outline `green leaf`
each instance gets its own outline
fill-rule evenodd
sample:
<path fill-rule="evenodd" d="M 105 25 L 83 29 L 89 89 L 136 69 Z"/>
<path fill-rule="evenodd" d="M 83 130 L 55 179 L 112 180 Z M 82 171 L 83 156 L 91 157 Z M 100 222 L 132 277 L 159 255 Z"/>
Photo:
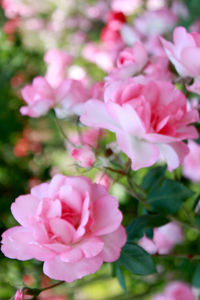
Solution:
<path fill-rule="evenodd" d="M 198 204 L 200 200 L 200 192 L 195 199 L 193 207 L 194 212 L 195 210 L 196 209 Z"/>
<path fill-rule="evenodd" d="M 198 226 L 200 226 L 200 213 L 199 211 L 197 215 L 196 214 L 194 221 L 195 219 L 195 224 Z"/>
<path fill-rule="evenodd" d="M 127 293 L 127 289 L 125 281 L 123 272 L 118 262 L 115 263 L 116 267 L 116 272 L 117 278 L 121 286 L 125 293 Z"/>
<path fill-rule="evenodd" d="M 139 246 L 135 244 L 132 244 L 128 243 L 123 247 L 121 255 L 119 259 L 119 264 L 123 265 L 123 266 L 133 274 L 140 275 L 148 275 L 156 272 L 154 262 L 152 258 L 144 249 Z"/>
<path fill-rule="evenodd" d="M 147 196 L 147 201 L 149 202 L 151 210 L 154 212 L 158 212 L 168 214 L 173 214 L 177 213 L 183 202 L 193 195 L 193 192 L 187 188 L 182 184 L 176 181 L 175 181 L 167 179 L 161 184 L 161 186 L 156 189 L 151 190 Z"/>
<path fill-rule="evenodd" d="M 143 179 L 142 186 L 143 189 L 148 190 L 153 189 L 158 187 L 164 178 L 165 170 L 167 168 L 163 167 L 155 167 L 157 168 L 152 168 Z"/>
<path fill-rule="evenodd" d="M 194 273 L 192 280 L 192 285 L 198 288 L 200 288 L 200 264 L 198 264 Z"/>
<path fill-rule="evenodd" d="M 155 214 L 153 215 L 145 214 L 147 215 L 143 215 L 133 220 L 127 227 L 128 242 L 129 241 L 133 241 L 137 240 L 143 236 L 145 231 L 148 229 L 151 229 L 155 227 L 159 227 L 167 223 L 168 223 L 168 219 L 161 215 L 160 214 L 156 215 Z"/>

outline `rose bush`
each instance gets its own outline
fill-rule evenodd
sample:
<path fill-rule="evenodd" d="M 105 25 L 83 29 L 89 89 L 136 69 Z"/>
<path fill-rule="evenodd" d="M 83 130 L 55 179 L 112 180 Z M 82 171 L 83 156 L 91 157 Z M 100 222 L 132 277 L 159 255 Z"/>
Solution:
<path fill-rule="evenodd" d="M 147 167 L 152 165 L 162 157 L 167 161 L 168 169 L 172 170 L 178 167 L 189 150 L 186 144 L 182 142 L 184 139 L 193 138 L 197 138 L 198 134 L 195 128 L 188 125 L 199 120 L 197 109 L 187 111 L 185 95 L 180 91 L 175 89 L 171 83 L 155 81 L 146 81 L 142 80 L 143 83 L 139 83 L 131 77 L 124 81 L 113 81 L 108 83 L 105 88 L 104 97 L 104 102 L 100 101 L 96 99 L 92 99 L 85 104 L 81 118 L 82 123 L 88 126 L 99 128 L 104 128 L 109 130 L 115 132 L 118 144 L 122 151 L 125 152 L 132 162 L 132 169 L 137 170 L 143 167 Z M 98 115 L 94 115 L 94 111 L 98 111 Z"/>

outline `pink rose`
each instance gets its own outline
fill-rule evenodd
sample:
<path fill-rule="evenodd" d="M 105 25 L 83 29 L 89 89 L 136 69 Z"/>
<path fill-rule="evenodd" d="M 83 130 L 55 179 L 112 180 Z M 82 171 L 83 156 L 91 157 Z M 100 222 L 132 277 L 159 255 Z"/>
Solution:
<path fill-rule="evenodd" d="M 183 27 L 178 27 L 174 30 L 173 37 L 174 43 L 169 42 L 161 37 L 161 39 L 164 49 L 168 57 L 172 63 L 175 67 L 180 76 L 185 77 L 195 77 L 200 76 L 200 34 L 195 32 L 191 33 L 187 33 L 186 29 Z"/>
<path fill-rule="evenodd" d="M 111 5 L 112 9 L 115 11 L 120 11 L 122 12 L 126 15 L 130 15 L 134 13 L 141 5 L 141 0 L 133 0 L 135 1 L 129 0 L 112 0 Z"/>
<path fill-rule="evenodd" d="M 31 117 L 39 117 L 46 114 L 53 107 L 58 118 L 64 118 L 70 115 L 77 114 L 78 116 L 81 112 L 82 105 L 88 98 L 88 92 L 80 81 L 69 79 L 63 80 L 61 84 L 57 88 L 53 88 L 47 81 L 45 77 L 36 77 L 33 81 L 32 85 L 25 86 L 22 90 L 22 97 L 28 105 L 21 107 L 20 111 L 22 115 L 27 115 Z"/>
<path fill-rule="evenodd" d="M 45 54 L 44 59 L 45 61 L 48 65 L 46 76 L 45 76 L 47 80 L 52 87 L 58 87 L 59 85 L 65 78 L 66 69 L 72 61 L 72 57 L 65 51 L 60 50 L 56 49 L 51 49 Z"/>
<path fill-rule="evenodd" d="M 82 123 L 88 126 L 107 129 L 115 133 L 119 147 L 125 152 L 132 162 L 132 169 L 137 170 L 143 167 L 147 167 L 152 165 L 162 157 L 167 161 L 169 171 L 179 166 L 188 152 L 188 148 L 186 144 L 182 142 L 185 139 L 198 137 L 198 133 L 194 127 L 188 125 L 199 120 L 198 112 L 195 108 L 187 112 L 186 99 L 184 95 L 181 91 L 175 89 L 173 85 L 167 82 L 151 81 L 142 84 L 137 83 L 134 79 L 130 78 L 124 81 L 116 81 L 112 82 L 106 86 L 104 96 L 104 102 L 97 100 L 89 100 L 84 106 L 81 118 Z M 94 115 L 94 111 L 99 112 Z"/>
<path fill-rule="evenodd" d="M 183 282 L 175 281 L 176 282 L 172 282 L 167 285 L 163 293 L 162 294 L 158 294 L 152 297 L 152 300 L 183 300 L 181 299 L 188 300 L 195 300 L 195 296 L 193 292 L 191 287 L 187 284 Z"/>
<path fill-rule="evenodd" d="M 21 290 L 17 290 L 16 294 L 14 296 L 14 300 L 23 300 L 23 292 L 22 294 Z"/>
<path fill-rule="evenodd" d="M 105 190 L 109 190 L 109 189 L 113 182 L 113 179 L 106 174 L 100 171 L 100 172 L 97 173 L 95 177 L 95 182 L 102 185 L 107 189 Z"/>
<path fill-rule="evenodd" d="M 117 60 L 117 68 L 116 68 L 111 72 L 110 76 L 111 78 L 120 79 L 125 79 L 129 77 L 134 75 L 142 70 L 146 64 L 148 60 L 148 54 L 144 46 L 141 42 L 138 41 L 134 43 L 133 47 L 127 48 L 120 52 L 118 57 Z"/>
<path fill-rule="evenodd" d="M 119 258 L 121 249 L 126 241 L 126 235 L 125 230 L 121 225 L 122 215 L 118 208 L 118 202 L 116 198 L 109 195 L 105 188 L 101 185 L 97 184 L 92 184 L 91 180 L 85 177 L 68 177 L 61 175 L 56 175 L 50 182 L 41 184 L 31 189 L 31 194 L 18 197 L 11 207 L 12 214 L 21 225 L 9 229 L 2 234 L 2 251 L 7 257 L 20 260 L 26 260 L 34 258 L 44 262 L 43 270 L 46 275 L 56 280 L 63 280 L 70 282 L 97 271 L 101 266 L 103 262 L 113 262 Z"/>
<path fill-rule="evenodd" d="M 21 300 L 28 299 L 32 299 L 32 296 L 28 295 L 26 295 L 26 290 L 22 292 L 19 288 L 19 291 L 18 289 L 14 296 L 14 300 Z"/>
<path fill-rule="evenodd" d="M 154 229 L 154 233 L 153 240 L 157 248 L 157 253 L 162 254 L 168 254 L 172 249 L 175 245 L 181 243 L 183 240 L 183 232 L 180 226 L 177 224 L 173 222 L 171 222 L 167 224 L 158 228 L 156 228 Z"/>
<path fill-rule="evenodd" d="M 31 16 L 35 13 L 35 8 L 34 10 L 33 6 L 27 4 L 27 5 L 22 2 L 23 1 L 9 0 L 2 0 L 2 4 L 1 2 L 2 7 L 5 11 L 6 16 L 9 18 L 14 18 L 18 16 L 26 17 L 30 17 Z"/>
<path fill-rule="evenodd" d="M 71 151 L 71 155 L 75 160 L 79 162 L 82 167 L 88 168 L 92 167 L 96 159 L 95 155 L 90 146 L 84 146 L 81 148 L 75 148 Z"/>
<path fill-rule="evenodd" d="M 183 161 L 183 170 L 182 168 L 183 174 L 184 176 L 195 182 L 200 182 L 200 145 L 195 142 L 191 140 L 188 142 L 188 146 L 190 151 Z"/>
<path fill-rule="evenodd" d="M 170 253 L 170 252 L 175 245 L 181 243 L 183 239 L 183 234 L 182 230 L 180 226 L 173 222 L 171 222 L 167 224 L 158 228 L 155 228 L 153 234 L 153 239 L 150 239 L 145 236 L 139 241 L 139 245 L 145 249 L 148 253 L 153 254 L 157 253 L 162 254 L 166 254 Z"/>
<path fill-rule="evenodd" d="M 163 34 L 169 32 L 170 29 L 176 24 L 177 20 L 177 16 L 170 10 L 166 8 L 162 8 L 162 9 L 151 11 L 147 11 L 142 15 L 141 15 L 135 19 L 134 24 L 135 28 L 142 34 L 146 36 L 153 35 Z"/>
<path fill-rule="evenodd" d="M 177 282 L 179 281 L 171 283 L 165 288 L 165 293 L 167 298 L 171 300 L 177 300 L 181 299 L 194 300 L 195 298 L 194 293 L 193 295 L 192 289 L 189 285 L 183 282 Z"/>
<path fill-rule="evenodd" d="M 112 69 L 114 64 L 114 60 L 109 50 L 102 46 L 94 43 L 88 43 L 84 48 L 82 54 L 85 59 L 96 64 L 97 65 L 102 69 L 107 72 L 111 70 Z"/>
<path fill-rule="evenodd" d="M 88 145 L 94 148 L 97 148 L 98 146 L 99 139 L 102 135 L 102 131 L 100 129 L 92 128 L 85 128 L 87 129 L 80 133 L 76 132 L 78 131 L 73 131 L 68 134 L 69 140 L 74 144 L 78 146 L 84 145 Z M 70 143 L 67 143 L 67 146 L 70 146 Z"/>

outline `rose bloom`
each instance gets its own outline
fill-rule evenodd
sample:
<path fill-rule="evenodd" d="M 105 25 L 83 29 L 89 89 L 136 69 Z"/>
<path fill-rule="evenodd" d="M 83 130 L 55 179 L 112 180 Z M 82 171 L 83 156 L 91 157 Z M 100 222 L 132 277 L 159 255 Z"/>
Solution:
<path fill-rule="evenodd" d="M 172 250 L 175 245 L 181 243 L 183 239 L 183 232 L 180 226 L 173 222 L 171 222 L 167 224 L 158 228 L 155 228 L 153 234 L 153 239 L 150 239 L 145 236 L 141 239 L 139 241 L 139 245 L 145 249 L 148 253 L 153 254 L 158 253 L 162 255 L 163 254 L 168 254 Z"/>
<path fill-rule="evenodd" d="M 73 149 L 70 153 L 74 160 L 78 161 L 79 165 L 83 167 L 88 168 L 92 167 L 94 163 L 96 160 L 95 154 L 90 146 L 86 145 L 87 146 L 83 146 L 80 148 L 73 148 Z"/>
<path fill-rule="evenodd" d="M 166 160 L 169 170 L 173 170 L 179 166 L 188 152 L 188 147 L 182 140 L 190 138 L 198 138 L 198 131 L 192 126 L 188 126 L 190 123 L 197 122 L 199 118 L 197 110 L 193 109 L 187 112 L 186 99 L 184 95 L 181 91 L 175 89 L 173 85 L 167 82 L 151 81 L 144 81 L 143 84 L 136 82 L 134 79 L 130 78 L 124 81 L 114 81 L 106 85 L 104 96 L 104 102 L 94 99 L 89 100 L 84 106 L 81 118 L 82 123 L 90 127 L 103 128 L 110 130 L 116 134 L 117 142 L 121 150 L 126 153 L 132 162 L 132 169 L 137 170 L 143 167 L 149 167 L 162 158 Z M 95 111 L 99 113 L 94 114 Z"/>
<path fill-rule="evenodd" d="M 182 167 L 183 175 L 186 177 L 195 182 L 200 182 L 200 145 L 195 142 L 191 140 L 188 142 L 188 146 L 190 151 L 183 161 L 183 169 Z"/>
<path fill-rule="evenodd" d="M 177 17 L 171 10 L 166 8 L 162 8 L 162 9 L 151 11 L 146 11 L 144 14 L 137 17 L 134 22 L 134 26 L 138 32 L 144 35 L 145 36 L 161 34 L 167 33 L 175 25 L 177 21 Z"/>
<path fill-rule="evenodd" d="M 33 81 L 32 85 L 25 86 L 22 90 L 22 97 L 28 105 L 21 107 L 20 111 L 22 115 L 27 115 L 31 117 L 39 117 L 46 114 L 51 108 L 55 109 L 56 116 L 59 118 L 64 118 L 74 114 L 80 115 L 81 111 L 82 105 L 88 98 L 88 92 L 81 82 L 81 81 L 70 79 L 64 79 L 61 83 L 57 88 L 53 88 L 48 82 L 46 78 L 42 77 L 36 77 Z"/>
<path fill-rule="evenodd" d="M 191 33 L 187 33 L 186 29 L 183 27 L 178 27 L 174 30 L 173 37 L 174 43 L 169 42 L 161 37 L 161 39 L 164 49 L 168 57 L 172 63 L 175 67 L 180 76 L 185 77 L 195 77 L 200 76 L 200 59 L 199 61 L 200 53 L 200 34 L 195 32 Z"/>
<path fill-rule="evenodd" d="M 122 215 L 118 208 L 118 202 L 116 198 L 110 195 L 102 185 L 98 184 L 92 184 L 91 180 L 85 177 L 68 177 L 61 175 L 57 175 L 48 183 L 44 183 L 32 188 L 30 194 L 18 197 L 11 207 L 12 214 L 21 226 L 17 226 L 9 229 L 2 234 L 2 251 L 7 257 L 20 260 L 26 260 L 34 258 L 44 262 L 43 270 L 46 275 L 55 280 L 62 280 L 70 282 L 97 271 L 101 266 L 103 262 L 113 262 L 119 258 L 121 249 L 124 245 L 126 241 L 126 235 L 125 230 L 121 225 Z"/>
<path fill-rule="evenodd" d="M 65 51 L 56 49 L 51 49 L 45 54 L 44 59 L 45 61 L 48 65 L 46 76 L 45 76 L 50 85 L 54 87 L 58 87 L 65 78 L 66 68 L 70 65 L 72 61 L 72 57 Z"/>
<path fill-rule="evenodd" d="M 136 41 L 132 47 L 125 48 L 124 50 L 120 52 L 116 62 L 117 66 L 118 67 L 113 70 L 112 70 L 110 75 L 109 76 L 113 79 L 125 79 L 139 72 L 143 69 L 146 64 L 148 60 L 148 54 L 144 46 L 141 42 L 137 41 Z"/>
<path fill-rule="evenodd" d="M 195 300 L 195 296 L 193 292 L 191 287 L 187 284 L 186 283 L 177 281 L 178 282 L 172 282 L 167 285 L 163 293 L 158 294 L 152 297 L 152 300 Z"/>

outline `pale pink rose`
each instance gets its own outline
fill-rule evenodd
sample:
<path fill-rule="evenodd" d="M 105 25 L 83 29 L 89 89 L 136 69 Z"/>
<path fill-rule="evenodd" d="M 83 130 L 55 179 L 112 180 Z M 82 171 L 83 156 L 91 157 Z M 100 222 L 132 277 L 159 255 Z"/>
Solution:
<path fill-rule="evenodd" d="M 104 97 L 104 94 L 105 84 L 102 80 L 102 82 L 98 82 L 92 85 L 90 93 L 90 98 L 94 99 L 98 99 L 103 101 Z"/>
<path fill-rule="evenodd" d="M 154 233 L 153 240 L 155 244 L 157 249 L 157 253 L 162 254 L 166 254 L 170 253 L 170 252 L 175 245 L 181 243 L 183 240 L 183 232 L 180 226 L 177 224 L 173 222 L 171 222 L 167 224 L 158 228 L 156 228 L 154 229 Z"/>
<path fill-rule="evenodd" d="M 112 10 L 120 12 L 118 11 L 120 11 L 124 13 L 126 15 L 130 15 L 132 14 L 141 6 L 142 2 L 141 0 L 112 0 L 111 4 Z"/>
<path fill-rule="evenodd" d="M 160 35 L 149 35 L 151 36 L 147 36 L 144 42 L 146 48 L 149 54 L 150 54 L 154 57 L 162 56 L 167 58 L 167 56 L 160 40 Z"/>
<path fill-rule="evenodd" d="M 81 82 L 76 80 L 68 79 L 63 80 L 57 88 L 53 88 L 47 81 L 45 77 L 36 77 L 33 81 L 32 85 L 26 85 L 22 90 L 22 96 L 28 106 L 24 106 L 20 109 L 21 115 L 27 115 L 31 117 L 39 117 L 46 114 L 53 107 L 58 118 L 64 118 L 70 115 L 76 114 L 78 115 L 81 113 L 82 105 L 88 98 L 88 92 Z"/>
<path fill-rule="evenodd" d="M 89 86 L 90 80 L 90 79 L 85 68 L 82 67 L 77 65 L 73 65 L 69 67 L 67 71 L 68 78 L 78 80 L 82 82 L 85 87 Z"/>
<path fill-rule="evenodd" d="M 112 78 L 119 79 L 125 79 L 136 74 L 136 73 L 141 72 L 147 63 L 148 59 L 148 54 L 144 46 L 141 42 L 138 41 L 134 43 L 133 47 L 127 48 L 120 52 L 116 62 L 117 66 L 118 67 L 114 69 L 109 76 Z"/>
<path fill-rule="evenodd" d="M 112 262 L 118 259 L 122 248 L 126 241 L 126 235 L 125 230 L 121 225 L 122 215 L 118 208 L 118 202 L 116 198 L 109 195 L 105 188 L 99 184 L 93 184 L 89 178 L 83 177 L 68 177 L 61 175 L 56 175 L 50 182 L 41 184 L 31 189 L 31 194 L 18 197 L 11 207 L 12 214 L 21 226 L 16 226 L 5 231 L 2 236 L 2 251 L 7 257 L 20 260 L 36 259 L 44 262 L 43 270 L 46 275 L 55 280 L 62 280 L 70 282 L 97 271 L 101 266 L 103 262 Z"/>
<path fill-rule="evenodd" d="M 86 145 L 88 145 L 96 149 L 98 146 L 99 140 L 103 133 L 102 134 L 102 130 L 95 128 L 86 128 L 86 130 L 85 130 L 80 133 L 76 131 L 69 132 L 68 137 L 71 142 L 77 146 Z"/>
<path fill-rule="evenodd" d="M 141 15 L 135 19 L 134 24 L 136 30 L 145 36 L 163 34 L 169 32 L 175 25 L 177 21 L 177 16 L 170 10 L 166 8 L 162 8 L 162 9 L 151 11 L 147 11 L 142 15 Z"/>
<path fill-rule="evenodd" d="M 83 144 L 88 145 L 89 145 L 94 148 L 97 148 L 99 143 L 99 139 L 102 137 L 103 133 L 101 129 L 93 128 L 87 128 L 86 130 L 82 132 L 81 136 L 81 140 Z"/>
<path fill-rule="evenodd" d="M 55 101 L 54 91 L 52 87 L 48 84 L 47 80 L 43 77 L 36 77 L 33 81 L 32 85 L 29 85 L 25 86 L 22 90 L 22 96 L 25 101 L 28 105 L 26 106 L 21 107 L 20 111 L 22 115 L 27 115 L 31 117 L 39 117 L 46 114 L 55 104 L 56 100 Z"/>
<path fill-rule="evenodd" d="M 182 19 L 187 19 L 189 16 L 189 12 L 187 6 L 181 1 L 173 1 L 171 9 L 174 14 L 175 14 L 179 17 L 184 18 Z"/>
<path fill-rule="evenodd" d="M 187 33 L 186 29 L 183 27 L 177 27 L 174 31 L 173 36 L 174 44 L 162 38 L 161 39 L 164 49 L 168 57 L 172 63 L 175 67 L 180 76 L 185 77 L 195 77 L 200 76 L 200 34 L 195 32 L 191 33 Z"/>
<path fill-rule="evenodd" d="M 61 82 L 65 79 L 66 75 L 66 68 L 70 65 L 72 61 L 72 57 L 65 51 L 56 49 L 51 49 L 46 53 L 44 57 L 44 61 L 48 64 L 47 72 L 45 76 L 45 77 L 51 86 L 55 88 L 56 87 L 58 87 Z"/>
<path fill-rule="evenodd" d="M 41 30 L 45 28 L 45 23 L 43 19 L 38 18 L 34 17 L 36 18 L 28 18 L 23 20 L 23 26 L 27 27 L 25 28 L 32 31 L 37 31 Z"/>
<path fill-rule="evenodd" d="M 29 4 L 24 4 L 23 1 L 13 0 L 2 0 L 1 5 L 5 12 L 5 15 L 9 18 L 14 18 L 18 16 L 28 17 L 32 16 L 35 12 L 34 7 Z"/>
<path fill-rule="evenodd" d="M 195 296 L 192 290 L 191 286 L 190 286 L 186 283 L 178 281 L 174 281 L 176 282 L 172 282 L 167 285 L 163 293 L 161 294 L 156 295 L 152 297 L 152 300 L 195 300 Z"/>
<path fill-rule="evenodd" d="M 197 130 L 188 124 L 199 121 L 198 111 L 194 109 L 187 111 L 187 103 L 184 94 L 180 91 L 175 89 L 173 85 L 167 82 L 149 81 L 139 84 L 134 79 L 130 78 L 124 81 L 113 81 L 105 87 L 104 102 L 94 99 L 88 101 L 84 106 L 81 118 L 82 123 L 88 126 L 98 128 L 104 128 L 114 132 L 116 134 L 117 142 L 122 151 L 125 152 L 132 162 L 132 169 L 137 170 L 141 168 L 151 166 L 162 157 L 166 160 L 169 170 L 173 170 L 179 166 L 188 152 L 188 148 L 186 144 L 182 142 L 185 139 L 198 137 Z M 94 114 L 95 111 L 99 113 Z"/>
<path fill-rule="evenodd" d="M 162 81 L 169 81 L 169 83 L 172 79 L 172 75 L 169 68 L 169 61 L 167 57 L 159 56 L 155 57 L 152 57 L 149 61 L 144 70 L 144 73 L 145 77 L 150 79 Z"/>
<path fill-rule="evenodd" d="M 145 236 L 141 239 L 139 240 L 138 244 L 142 247 L 149 253 L 152 255 L 157 253 L 162 255 L 164 254 L 168 254 L 172 250 L 175 245 L 181 243 L 183 239 L 183 232 L 180 226 L 173 222 L 171 222 L 167 224 L 158 228 L 153 229 L 153 239 L 149 239 L 149 238 Z"/>
<path fill-rule="evenodd" d="M 107 72 L 111 71 L 114 65 L 114 60 L 109 50 L 102 46 L 98 45 L 94 43 L 88 43 L 84 48 L 82 54 L 85 59 L 96 64 L 102 69 Z"/>
<path fill-rule="evenodd" d="M 184 176 L 195 182 L 200 182 L 200 145 L 195 142 L 191 140 L 189 140 L 188 145 L 190 151 L 183 161 L 182 170 Z"/>
<path fill-rule="evenodd" d="M 142 37 L 141 34 L 136 31 L 134 27 L 129 25 L 130 24 L 124 23 L 121 28 L 120 31 L 122 39 L 126 45 L 130 46 L 134 46 L 132 45 L 137 41 L 141 40 Z"/>
<path fill-rule="evenodd" d="M 138 244 L 140 246 L 146 251 L 150 254 L 153 255 L 157 253 L 157 248 L 153 240 L 147 237 L 146 236 L 145 234 L 139 241 Z"/>
<path fill-rule="evenodd" d="M 107 189 L 105 190 L 109 190 L 109 189 L 113 182 L 113 179 L 111 177 L 104 173 L 100 171 L 100 172 L 97 173 L 95 177 L 95 183 L 97 183 L 102 185 Z"/>
<path fill-rule="evenodd" d="M 101 1 L 97 1 L 92 5 L 93 4 L 88 4 L 88 6 L 85 11 L 85 12 L 89 18 L 95 19 L 99 19 L 101 20 L 105 18 L 105 16 L 109 9 L 109 7 L 107 3 L 104 2 L 106 1 L 99 0 Z"/>
<path fill-rule="evenodd" d="M 95 154 L 90 146 L 84 146 L 81 148 L 75 148 L 71 151 L 71 155 L 75 160 L 79 162 L 80 166 L 87 168 L 91 168 L 96 160 Z"/>

